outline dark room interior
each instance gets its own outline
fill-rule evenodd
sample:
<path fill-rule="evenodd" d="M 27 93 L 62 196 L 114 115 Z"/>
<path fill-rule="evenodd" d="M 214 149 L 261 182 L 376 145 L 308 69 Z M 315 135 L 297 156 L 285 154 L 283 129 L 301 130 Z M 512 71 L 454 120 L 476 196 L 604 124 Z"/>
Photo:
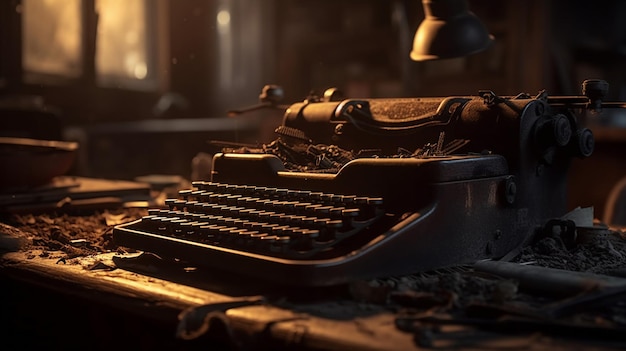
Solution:
<path fill-rule="evenodd" d="M 11 349 L 34 347 L 77 349 L 346 350 L 623 349 L 626 345 L 626 58 L 626 2 L 615 0 L 419 0 L 9 0 L 0 2 L 0 278 L 6 294 L 1 306 L 3 343 Z"/>

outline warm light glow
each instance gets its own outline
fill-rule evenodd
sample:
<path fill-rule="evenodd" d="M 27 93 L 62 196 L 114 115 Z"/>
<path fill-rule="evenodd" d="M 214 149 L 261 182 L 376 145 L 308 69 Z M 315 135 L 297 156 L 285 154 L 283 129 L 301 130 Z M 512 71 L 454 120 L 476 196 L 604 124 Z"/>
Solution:
<path fill-rule="evenodd" d="M 222 10 L 218 12 L 217 17 L 217 22 L 219 26 L 228 26 L 230 23 L 230 12 L 226 10 Z"/>
<path fill-rule="evenodd" d="M 135 64 L 134 73 L 135 78 L 139 79 L 143 79 L 146 78 L 148 72 L 147 67 L 147 65 L 143 62 Z"/>
<path fill-rule="evenodd" d="M 218 36 L 218 45 L 219 65 L 221 68 L 219 71 L 219 84 L 221 88 L 227 90 L 232 83 L 233 79 L 233 65 L 232 63 L 234 54 L 233 53 L 234 48 L 233 43 L 233 34 L 231 31 L 231 15 L 228 8 L 221 8 L 217 13 L 216 19 Z"/>
<path fill-rule="evenodd" d="M 147 78 L 149 72 L 147 59 L 146 6 L 146 0 L 96 0 L 96 9 L 99 15 L 96 57 L 96 72 L 99 81 L 104 84 L 123 84 L 124 79 L 141 80 Z"/>
<path fill-rule="evenodd" d="M 82 52 L 82 23 L 80 19 L 81 7 L 81 0 L 23 0 L 21 10 L 23 14 L 22 26 L 24 39 L 23 54 L 23 62 L 24 70 L 28 73 L 39 73 L 57 75 L 68 77 L 77 77 L 81 74 Z"/>
<path fill-rule="evenodd" d="M 23 66 L 28 79 L 39 79 L 37 74 L 54 75 L 70 78 L 81 77 L 84 61 L 93 58 L 83 58 L 84 20 L 82 10 L 83 0 L 23 0 L 20 7 L 23 17 Z M 97 15 L 96 49 L 95 62 L 96 78 L 99 85 L 122 87 L 130 87 L 137 83 L 152 78 L 154 70 L 151 66 L 149 49 L 152 37 L 148 31 L 150 25 L 148 11 L 154 3 L 146 0 L 95 0 L 95 8 Z M 221 15 L 222 21 L 229 21 L 228 12 L 225 16 Z"/>

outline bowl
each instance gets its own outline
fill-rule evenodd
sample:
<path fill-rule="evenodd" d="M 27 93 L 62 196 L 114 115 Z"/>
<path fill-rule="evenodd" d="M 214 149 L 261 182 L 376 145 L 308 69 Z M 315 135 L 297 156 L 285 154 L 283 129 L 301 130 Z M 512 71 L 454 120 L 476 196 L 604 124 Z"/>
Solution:
<path fill-rule="evenodd" d="M 78 142 L 9 137 L 0 137 L 0 177 L 0 189 L 15 189 L 36 187 L 49 183 L 54 177 L 66 174 L 72 167 L 77 155 Z"/>

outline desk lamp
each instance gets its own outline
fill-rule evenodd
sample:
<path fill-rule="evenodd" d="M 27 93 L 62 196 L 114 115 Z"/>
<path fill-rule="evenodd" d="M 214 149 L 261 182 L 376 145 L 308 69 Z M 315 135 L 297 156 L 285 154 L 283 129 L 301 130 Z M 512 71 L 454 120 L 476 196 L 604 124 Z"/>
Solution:
<path fill-rule="evenodd" d="M 494 39 L 488 32 L 486 28 L 476 15 L 471 12 L 465 0 L 422 0 L 425 18 L 419 26 L 414 37 L 413 49 L 410 54 L 411 60 L 418 61 L 452 58 L 465 56 L 479 52 L 489 47 Z"/>

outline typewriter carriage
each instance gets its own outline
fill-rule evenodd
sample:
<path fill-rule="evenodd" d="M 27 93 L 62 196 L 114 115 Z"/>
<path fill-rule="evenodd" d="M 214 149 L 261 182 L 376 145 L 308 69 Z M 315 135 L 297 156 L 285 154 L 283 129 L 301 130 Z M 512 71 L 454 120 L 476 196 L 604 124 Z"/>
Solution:
<path fill-rule="evenodd" d="M 286 142 L 334 145 L 347 150 L 374 150 L 380 154 L 375 157 L 394 157 L 400 149 L 413 150 L 445 136 L 446 140 L 465 140 L 459 154 L 492 154 L 504 156 L 508 167 L 508 176 L 501 180 L 499 186 L 508 204 L 515 212 L 509 220 L 516 224 L 501 231 L 516 238 L 510 241 L 520 245 L 540 230 L 549 219 L 562 217 L 567 212 L 567 173 L 571 159 L 575 157 L 583 158 L 592 155 L 594 144 L 593 134 L 578 121 L 576 110 L 597 110 L 604 107 L 624 107 L 619 103 L 607 103 L 602 101 L 608 89 L 606 82 L 599 80 L 585 80 L 582 85 L 583 96 L 562 96 L 552 97 L 543 92 L 534 97 L 524 93 L 515 96 L 501 97 L 490 91 L 481 91 L 475 96 L 381 99 L 341 99 L 336 89 L 331 89 L 320 98 L 313 95 L 286 108 L 282 126 L 299 131 L 303 137 L 296 140 L 288 136 L 278 135 Z M 214 160 L 214 179 L 229 180 L 238 179 L 237 172 L 229 172 L 228 178 L 217 175 L 231 166 L 222 167 L 223 155 L 219 154 Z M 482 221 L 494 221 L 488 215 Z M 401 182 L 395 186 L 404 187 Z"/>

